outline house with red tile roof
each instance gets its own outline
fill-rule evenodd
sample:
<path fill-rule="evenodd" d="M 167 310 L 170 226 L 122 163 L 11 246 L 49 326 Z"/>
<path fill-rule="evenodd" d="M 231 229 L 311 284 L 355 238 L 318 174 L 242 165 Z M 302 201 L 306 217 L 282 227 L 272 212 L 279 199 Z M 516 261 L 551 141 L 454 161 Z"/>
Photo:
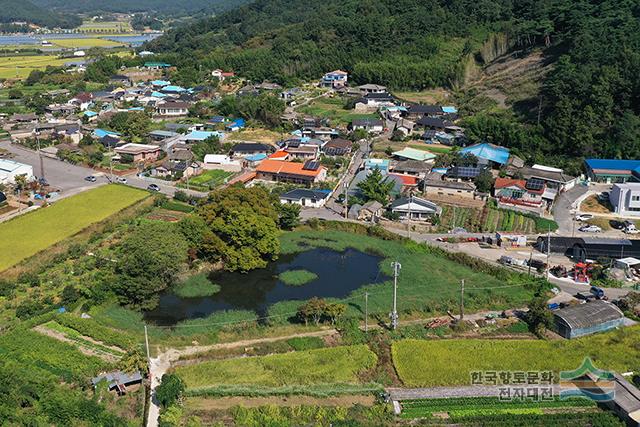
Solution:
<path fill-rule="evenodd" d="M 268 181 L 294 183 L 308 185 L 326 180 L 327 174 L 327 170 L 317 161 L 308 161 L 304 163 L 292 162 L 269 159 L 265 159 L 256 168 L 256 179 Z"/>
<path fill-rule="evenodd" d="M 498 177 L 495 181 L 494 186 L 494 195 L 500 203 L 519 206 L 525 208 L 537 208 L 544 207 L 545 202 L 542 197 L 545 191 L 545 184 L 541 181 L 531 180 L 527 181 L 522 179 L 502 178 Z"/>

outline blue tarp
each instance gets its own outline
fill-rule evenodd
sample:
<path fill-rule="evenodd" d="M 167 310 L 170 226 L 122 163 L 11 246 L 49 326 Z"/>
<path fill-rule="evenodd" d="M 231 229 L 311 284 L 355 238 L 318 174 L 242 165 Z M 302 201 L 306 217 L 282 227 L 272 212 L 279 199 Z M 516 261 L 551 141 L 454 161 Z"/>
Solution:
<path fill-rule="evenodd" d="M 97 115 L 98 113 L 91 111 L 88 110 L 83 113 L 84 115 L 85 116 L 91 118 L 89 117 L 93 117 Z"/>
<path fill-rule="evenodd" d="M 170 81 L 159 80 L 155 80 L 151 82 L 152 85 L 157 86 L 168 86 L 171 84 Z"/>
<path fill-rule="evenodd" d="M 230 123 L 226 125 L 226 128 L 230 129 L 239 128 L 243 128 L 245 125 L 245 120 L 241 118 L 237 118 L 239 119 L 233 119 Z"/>
<path fill-rule="evenodd" d="M 457 108 L 452 106 L 445 106 L 441 107 L 443 112 L 446 113 L 453 114 L 457 113 Z"/>
<path fill-rule="evenodd" d="M 460 150 L 460 153 L 469 153 L 474 155 L 478 158 L 488 160 L 500 164 L 506 164 L 510 156 L 510 151 L 506 148 L 487 143 L 481 143 L 464 148 Z"/>
<path fill-rule="evenodd" d="M 186 89 L 182 87 L 173 85 L 167 85 L 169 86 L 164 86 L 161 90 L 164 92 L 173 92 L 178 93 L 187 91 L 186 90 Z"/>
<path fill-rule="evenodd" d="M 212 131 L 213 132 L 207 131 L 193 131 L 184 137 L 186 138 L 184 139 L 191 140 L 205 140 L 210 137 L 213 136 L 221 137 L 223 134 L 222 132 Z"/>
<path fill-rule="evenodd" d="M 209 121 L 209 122 L 214 123 L 222 123 L 225 121 L 225 117 L 223 116 L 213 116 Z"/>

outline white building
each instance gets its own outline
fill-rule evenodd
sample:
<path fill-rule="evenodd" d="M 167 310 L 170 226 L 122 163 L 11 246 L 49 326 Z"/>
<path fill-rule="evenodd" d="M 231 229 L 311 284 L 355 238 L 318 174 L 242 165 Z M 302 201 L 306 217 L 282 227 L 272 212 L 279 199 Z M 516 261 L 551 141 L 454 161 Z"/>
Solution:
<path fill-rule="evenodd" d="M 430 201 L 415 196 L 413 197 L 403 197 L 392 203 L 390 207 L 392 212 L 398 214 L 401 219 L 408 219 L 421 221 L 425 221 L 440 214 L 443 210 L 437 205 Z"/>
<path fill-rule="evenodd" d="M 610 194 L 610 202 L 615 212 L 620 215 L 627 216 L 640 216 L 640 183 L 620 183 L 614 184 Z"/>
<path fill-rule="evenodd" d="M 300 189 L 295 189 L 285 193 L 280 196 L 280 202 L 283 204 L 298 204 L 304 207 L 320 208 L 326 203 L 331 193 L 329 190 L 318 190 L 299 188 Z"/>
<path fill-rule="evenodd" d="M 19 175 L 25 175 L 28 181 L 29 180 L 33 179 L 33 169 L 31 165 L 20 163 L 10 160 L 4 159 L 0 159 L 0 183 L 5 184 L 11 184 L 15 183 L 15 177 Z"/>

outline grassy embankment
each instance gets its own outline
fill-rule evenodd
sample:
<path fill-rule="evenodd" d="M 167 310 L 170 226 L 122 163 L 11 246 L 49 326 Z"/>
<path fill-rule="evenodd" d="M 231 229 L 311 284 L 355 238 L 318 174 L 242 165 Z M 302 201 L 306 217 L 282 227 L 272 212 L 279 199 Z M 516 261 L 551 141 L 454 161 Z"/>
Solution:
<path fill-rule="evenodd" d="M 604 334 L 600 334 L 567 341 L 523 340 L 490 340 L 462 339 L 424 341 L 418 340 L 406 340 L 395 342 L 392 347 L 393 363 L 400 378 L 407 387 L 427 387 L 436 386 L 467 385 L 471 383 L 471 371 L 509 370 L 514 371 L 552 371 L 556 373 L 562 370 L 572 370 L 578 368 L 585 357 L 590 357 L 598 368 L 624 372 L 633 371 L 640 361 L 640 353 L 628 350 L 635 346 L 640 336 L 640 328 L 632 327 Z"/>
<path fill-rule="evenodd" d="M 306 284 L 318 278 L 318 277 L 315 273 L 304 270 L 290 270 L 282 273 L 278 276 L 281 281 L 287 285 L 294 286 L 301 286 Z"/>
<path fill-rule="evenodd" d="M 74 235 L 93 223 L 99 222 L 137 202 L 147 197 L 148 193 L 134 188 L 116 185 L 107 185 L 59 201 L 50 206 L 36 210 L 0 224 L 0 233 L 3 237 L 0 241 L 0 272 L 64 239 Z"/>

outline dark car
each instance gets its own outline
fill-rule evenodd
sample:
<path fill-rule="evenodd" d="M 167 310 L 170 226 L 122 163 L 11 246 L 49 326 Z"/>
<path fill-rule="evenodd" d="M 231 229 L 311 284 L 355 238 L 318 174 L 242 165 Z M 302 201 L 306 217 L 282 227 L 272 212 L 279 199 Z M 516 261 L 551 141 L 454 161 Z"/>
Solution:
<path fill-rule="evenodd" d="M 92 182 L 96 182 L 97 178 L 96 177 L 92 175 L 93 176 L 88 176 L 84 178 L 86 180 L 84 181 Z"/>
<path fill-rule="evenodd" d="M 610 220 L 609 223 L 610 225 L 613 229 L 622 230 L 625 228 L 625 223 L 621 221 L 614 220 Z"/>
<path fill-rule="evenodd" d="M 150 184 L 147 188 L 147 190 L 151 191 L 158 192 L 160 191 L 160 187 L 158 185 L 154 184 Z"/>

